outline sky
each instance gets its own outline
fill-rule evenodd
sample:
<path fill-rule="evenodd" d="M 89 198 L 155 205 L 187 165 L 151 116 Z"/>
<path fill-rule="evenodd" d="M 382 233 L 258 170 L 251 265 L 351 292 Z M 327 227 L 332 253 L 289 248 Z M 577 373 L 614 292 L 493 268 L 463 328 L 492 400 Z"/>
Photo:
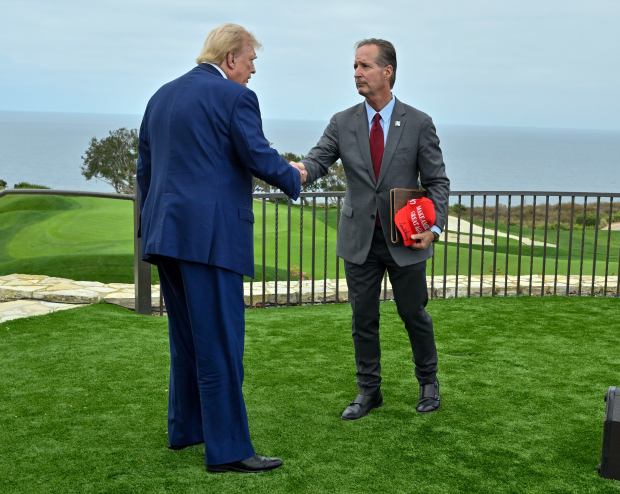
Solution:
<path fill-rule="evenodd" d="M 334 113 L 361 101 L 353 83 L 354 42 L 374 36 L 390 40 L 396 46 L 398 63 L 394 94 L 401 100 L 430 114 L 435 121 L 445 124 L 462 124 L 620 130 L 620 0 L 404 0 L 378 1 L 322 0 L 301 2 L 293 0 L 97 0 L 0 0 L 0 111 L 28 111 L 141 114 L 151 94 L 164 83 L 190 70 L 209 30 L 225 22 L 239 23 L 255 34 L 263 46 L 256 62 L 257 72 L 248 85 L 258 94 L 263 118 L 326 121 Z"/>

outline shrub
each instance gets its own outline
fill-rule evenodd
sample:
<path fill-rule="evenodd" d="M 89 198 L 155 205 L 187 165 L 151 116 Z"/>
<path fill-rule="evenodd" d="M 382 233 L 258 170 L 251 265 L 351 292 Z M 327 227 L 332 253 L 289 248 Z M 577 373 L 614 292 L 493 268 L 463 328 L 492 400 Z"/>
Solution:
<path fill-rule="evenodd" d="M 575 220 L 576 223 L 580 225 L 584 225 L 589 226 L 595 226 L 597 221 L 596 219 L 596 215 L 589 214 L 585 214 L 585 218 L 582 216 L 578 216 Z"/>
<path fill-rule="evenodd" d="M 458 204 L 453 204 L 449 209 L 452 214 L 458 216 L 459 214 L 462 215 L 468 210 L 468 208 L 461 204 L 456 203 Z"/>
<path fill-rule="evenodd" d="M 43 185 L 32 184 L 27 182 L 20 182 L 14 185 L 14 189 L 49 189 L 51 188 Z"/>

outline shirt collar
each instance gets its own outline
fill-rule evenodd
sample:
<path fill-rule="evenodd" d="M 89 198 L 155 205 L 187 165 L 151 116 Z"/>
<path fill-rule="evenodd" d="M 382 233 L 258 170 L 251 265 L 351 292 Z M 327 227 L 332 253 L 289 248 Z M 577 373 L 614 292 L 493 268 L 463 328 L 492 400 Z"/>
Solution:
<path fill-rule="evenodd" d="M 378 113 L 382 116 L 381 117 L 384 130 L 385 129 L 389 129 L 389 126 L 395 103 L 395 98 L 392 93 L 392 98 Z M 367 113 L 368 122 L 370 127 L 375 114 L 377 113 L 377 111 L 370 106 L 366 100 L 365 102 L 365 106 Z"/>
<path fill-rule="evenodd" d="M 217 65 L 213 63 L 207 62 L 210 65 L 217 69 L 220 74 L 226 79 L 228 79 L 228 78 L 223 70 Z"/>

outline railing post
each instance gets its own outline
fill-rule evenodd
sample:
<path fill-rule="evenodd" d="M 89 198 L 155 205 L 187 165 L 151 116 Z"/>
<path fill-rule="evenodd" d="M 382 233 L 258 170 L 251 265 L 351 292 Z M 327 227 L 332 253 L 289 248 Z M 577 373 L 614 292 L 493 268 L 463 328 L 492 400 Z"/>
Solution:
<path fill-rule="evenodd" d="M 140 199 L 139 192 L 136 188 L 136 193 L 133 200 L 134 220 L 134 268 L 135 312 L 141 314 L 149 315 L 152 313 L 151 298 L 151 265 L 141 260 L 141 247 L 142 239 L 138 235 L 140 224 Z"/>

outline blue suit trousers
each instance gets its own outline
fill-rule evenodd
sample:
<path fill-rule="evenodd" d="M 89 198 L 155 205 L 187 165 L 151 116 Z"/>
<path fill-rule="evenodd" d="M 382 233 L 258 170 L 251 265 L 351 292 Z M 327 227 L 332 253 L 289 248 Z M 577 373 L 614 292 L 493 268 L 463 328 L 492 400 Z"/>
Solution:
<path fill-rule="evenodd" d="M 170 446 L 177 447 L 205 442 L 205 463 L 214 465 L 242 460 L 255 454 L 250 438 L 246 409 L 242 392 L 244 339 L 245 331 L 242 276 L 232 271 L 205 264 L 184 261 L 161 256 L 157 261 L 162 291 L 168 313 L 170 353 L 170 369 L 168 435 Z"/>

